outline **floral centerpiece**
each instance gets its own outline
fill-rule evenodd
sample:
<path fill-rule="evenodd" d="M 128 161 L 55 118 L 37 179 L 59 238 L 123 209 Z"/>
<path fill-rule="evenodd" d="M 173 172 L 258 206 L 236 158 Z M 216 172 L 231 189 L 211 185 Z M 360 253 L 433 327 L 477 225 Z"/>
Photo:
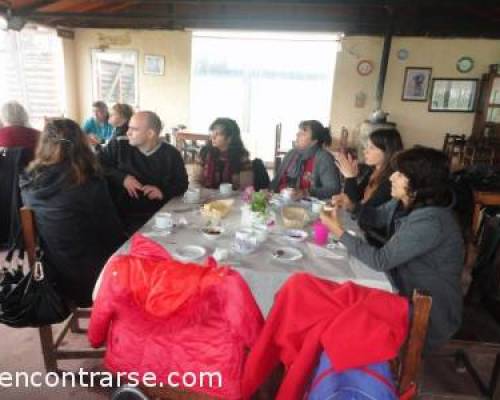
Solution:
<path fill-rule="evenodd" d="M 242 194 L 242 200 L 245 204 L 242 208 L 242 225 L 252 226 L 255 225 L 272 225 L 272 220 L 270 217 L 270 211 L 269 202 L 270 196 L 267 191 L 260 191 L 256 192 L 253 187 L 247 187 Z"/>

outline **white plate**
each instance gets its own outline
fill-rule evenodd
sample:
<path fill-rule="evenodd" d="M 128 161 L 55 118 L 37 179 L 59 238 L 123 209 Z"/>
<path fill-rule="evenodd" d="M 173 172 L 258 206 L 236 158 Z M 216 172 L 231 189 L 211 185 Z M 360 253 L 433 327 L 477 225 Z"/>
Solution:
<path fill-rule="evenodd" d="M 204 247 L 193 245 L 188 245 L 180 248 L 176 248 L 173 252 L 174 257 L 182 261 L 192 261 L 198 259 L 202 257 L 207 253 Z"/>
<path fill-rule="evenodd" d="M 170 225 L 172 226 L 164 227 L 160 227 L 155 224 L 153 224 L 152 229 L 155 231 L 164 231 L 168 233 L 169 234 L 171 233 L 172 229 L 176 227 L 176 224 Z"/>
<path fill-rule="evenodd" d="M 295 248 L 289 247 L 284 247 L 274 250 L 272 254 L 273 258 L 279 261 L 285 262 L 289 262 L 296 261 L 302 258 L 304 256 L 303 255 L 300 251 Z"/>
<path fill-rule="evenodd" d="M 308 234 L 306 231 L 298 229 L 288 229 L 283 232 L 283 233 L 285 237 L 286 238 L 291 241 L 298 242 L 304 241 L 308 236 Z"/>

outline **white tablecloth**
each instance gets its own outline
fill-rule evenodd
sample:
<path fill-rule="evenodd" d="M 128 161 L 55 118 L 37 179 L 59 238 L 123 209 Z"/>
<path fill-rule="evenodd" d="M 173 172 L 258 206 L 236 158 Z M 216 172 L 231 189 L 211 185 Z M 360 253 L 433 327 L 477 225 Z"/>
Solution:
<path fill-rule="evenodd" d="M 323 278 L 340 282 L 350 280 L 362 285 L 392 291 L 392 286 L 386 275 L 372 270 L 358 260 L 348 256 L 347 252 L 343 249 L 328 250 L 335 259 L 318 255 L 312 242 L 311 228 L 306 228 L 310 235 L 306 241 L 298 243 L 288 241 L 279 233 L 284 229 L 278 224 L 272 229 L 268 239 L 254 253 L 247 255 L 241 255 L 231 250 L 234 234 L 240 227 L 241 215 L 240 208 L 242 204 L 239 197 L 235 197 L 235 203 L 230 213 L 222 220 L 222 224 L 225 229 L 224 235 L 216 240 L 208 240 L 201 234 L 200 230 L 204 223 L 200 211 L 200 205 L 192 205 L 184 203 L 182 198 L 174 199 L 164 206 L 160 212 L 171 212 L 177 224 L 182 217 L 188 221 L 188 225 L 175 227 L 173 232 L 167 236 L 161 236 L 162 232 L 154 228 L 154 217 L 138 231 L 159 243 L 170 252 L 185 245 L 196 245 L 203 246 L 207 251 L 207 256 L 212 254 L 216 247 L 230 250 L 230 254 L 227 263 L 235 268 L 242 276 L 249 286 L 264 315 L 268 313 L 272 305 L 275 294 L 288 277 L 297 272 L 307 272 Z M 300 250 L 304 256 L 298 261 L 285 263 L 278 261 L 271 256 L 278 247 L 293 246 Z M 360 234 L 357 224 L 346 214 L 343 221 L 346 228 Z M 213 192 L 204 190 L 201 196 L 206 198 L 213 196 Z M 127 242 L 121 251 L 129 247 Z"/>

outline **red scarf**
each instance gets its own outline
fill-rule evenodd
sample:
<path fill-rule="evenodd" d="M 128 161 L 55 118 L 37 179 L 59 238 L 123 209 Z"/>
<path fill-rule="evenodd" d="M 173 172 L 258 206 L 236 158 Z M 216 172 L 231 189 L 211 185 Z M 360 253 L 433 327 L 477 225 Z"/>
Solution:
<path fill-rule="evenodd" d="M 204 186 L 208 188 L 218 188 L 221 183 L 232 183 L 232 179 L 233 173 L 230 164 L 228 154 L 227 152 L 219 152 L 216 156 L 213 151 L 208 151 L 207 157 L 203 166 L 203 178 Z"/>
<path fill-rule="evenodd" d="M 295 189 L 303 190 L 310 190 L 312 183 L 312 173 L 314 169 L 315 161 L 315 156 L 314 156 L 308 160 L 304 163 L 304 167 L 303 172 L 300 177 L 298 185 Z M 279 192 L 283 189 L 288 187 L 288 169 L 293 168 L 293 165 L 296 160 L 294 158 L 290 163 L 287 169 L 280 179 L 279 186 Z"/>

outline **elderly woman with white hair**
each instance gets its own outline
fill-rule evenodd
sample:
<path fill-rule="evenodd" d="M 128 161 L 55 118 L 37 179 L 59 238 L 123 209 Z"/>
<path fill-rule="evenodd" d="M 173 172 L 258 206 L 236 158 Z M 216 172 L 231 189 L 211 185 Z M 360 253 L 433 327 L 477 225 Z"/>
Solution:
<path fill-rule="evenodd" d="M 28 149 L 28 153 L 30 154 L 30 159 L 32 159 L 39 138 L 40 132 L 29 127 L 29 117 L 24 107 L 19 103 L 15 101 L 11 101 L 4 104 L 0 111 L 0 117 L 1 121 L 0 126 L 0 146 L 5 148 L 20 147 Z"/>

